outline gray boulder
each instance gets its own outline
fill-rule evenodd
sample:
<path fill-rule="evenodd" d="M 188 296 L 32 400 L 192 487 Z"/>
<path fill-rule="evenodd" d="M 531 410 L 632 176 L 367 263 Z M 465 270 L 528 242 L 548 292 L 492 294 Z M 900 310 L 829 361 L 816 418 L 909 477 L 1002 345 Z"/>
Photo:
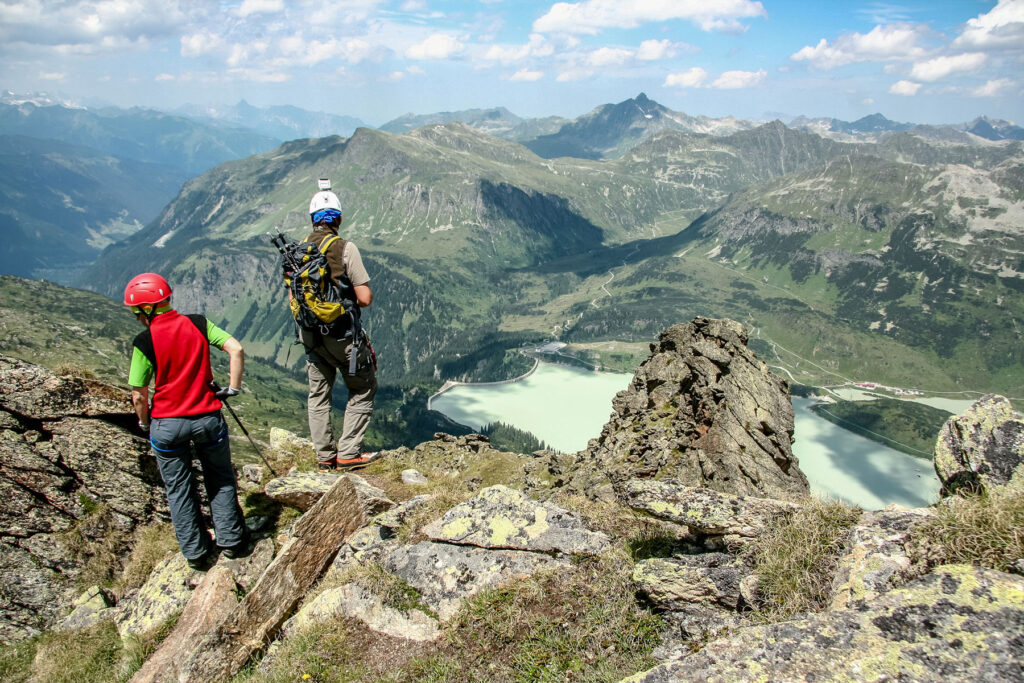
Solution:
<path fill-rule="evenodd" d="M 606 534 L 587 530 L 579 518 L 554 504 L 533 501 L 520 491 L 501 485 L 496 485 L 481 490 L 477 496 L 451 509 L 440 519 L 424 527 L 423 533 L 433 540 L 496 549 L 511 549 L 564 554 L 579 554 L 596 555 L 608 548 L 610 541 Z"/>
<path fill-rule="evenodd" d="M 1007 484 L 1024 461 L 1024 416 L 1015 410 L 1005 397 L 990 394 L 981 398 L 965 412 L 948 420 L 940 432 L 934 452 L 934 467 L 946 496 L 962 488 L 978 490 L 989 486 Z"/>
<path fill-rule="evenodd" d="M 750 627 L 710 643 L 696 653 L 626 679 L 631 683 L 663 683 L 671 681 L 803 681 L 833 679 L 868 681 L 898 680 L 915 681 L 1021 681 L 1024 671 L 1024 577 L 963 565 L 944 566 L 895 590 L 858 604 L 857 608 L 829 611 L 766 626 Z"/>
<path fill-rule="evenodd" d="M 438 615 L 442 622 L 449 620 L 458 610 L 463 600 L 487 588 L 496 588 L 517 577 L 529 576 L 539 571 L 567 566 L 567 561 L 553 558 L 545 554 L 515 550 L 491 550 L 470 546 L 462 546 L 424 541 L 411 546 L 401 546 L 382 558 L 382 565 L 418 591 L 424 600 Z"/>
<path fill-rule="evenodd" d="M 740 542 L 744 539 L 754 538 L 769 524 L 779 516 L 799 509 L 799 505 L 773 499 L 727 495 L 710 489 L 689 487 L 674 481 L 631 480 L 624 483 L 618 490 L 620 500 L 627 506 L 662 520 L 686 526 L 694 535 L 709 537 L 717 536 Z"/>
<path fill-rule="evenodd" d="M 138 431 L 128 391 L 98 381 L 56 376 L 40 366 L 0 355 L 0 575 L 0 641 L 11 642 L 49 627 L 65 612 L 77 594 L 73 586 L 90 554 L 66 548 L 69 530 L 89 543 L 102 541 L 91 533 L 124 532 L 168 515 L 161 479 L 144 437 Z M 84 523 L 102 513 L 103 522 Z"/>
<path fill-rule="evenodd" d="M 587 465 L 570 482 L 570 488 L 585 494 L 606 479 L 615 485 L 632 478 L 671 479 L 692 487 L 705 487 L 733 495 L 769 497 L 786 500 L 801 500 L 809 494 L 809 486 L 791 450 L 794 416 L 787 385 L 749 350 L 743 325 L 728 319 L 695 318 L 690 324 L 674 326 L 662 332 L 648 359 L 639 367 L 629 387 L 613 399 L 613 415 L 581 460 Z"/>
<path fill-rule="evenodd" d="M 372 485 L 362 477 L 351 473 L 345 474 L 330 472 L 311 472 L 297 471 L 274 479 L 267 483 L 265 490 L 267 496 L 284 504 L 305 511 L 311 508 L 334 484 L 341 477 L 348 477 L 355 486 L 364 513 L 368 518 L 394 507 L 395 503 L 389 499 L 384 491 Z"/>
<path fill-rule="evenodd" d="M 342 616 L 358 619 L 375 631 L 392 637 L 415 641 L 428 641 L 437 639 L 441 634 L 440 626 L 436 619 L 417 609 L 402 610 L 383 604 L 382 599 L 354 582 L 340 587 L 324 591 L 308 602 L 282 626 L 282 636 L 287 637 L 300 632 L 309 625 L 335 617 Z"/>

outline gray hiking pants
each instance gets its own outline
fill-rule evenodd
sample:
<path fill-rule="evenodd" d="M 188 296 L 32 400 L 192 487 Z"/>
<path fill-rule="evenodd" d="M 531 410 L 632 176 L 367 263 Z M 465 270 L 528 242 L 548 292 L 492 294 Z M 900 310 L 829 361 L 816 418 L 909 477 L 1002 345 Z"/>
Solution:
<path fill-rule="evenodd" d="M 150 443 L 165 485 L 173 525 L 180 549 L 187 559 L 200 559 L 210 548 L 210 539 L 202 519 L 196 477 L 192 467 L 192 443 L 200 463 L 218 545 L 231 548 L 244 540 L 244 518 L 237 500 L 237 485 L 231 462 L 227 426 L 220 411 L 213 413 L 189 417 L 152 419 L 150 429 Z"/>
<path fill-rule="evenodd" d="M 318 335 L 319 343 L 315 346 L 307 345 L 307 370 L 309 389 L 307 409 L 311 436 L 319 462 L 358 457 L 362 450 L 362 443 L 372 413 L 377 386 L 376 374 L 367 346 L 359 347 L 355 374 L 349 374 L 349 358 L 352 351 L 351 339 L 336 340 Z M 331 417 L 334 382 L 339 371 L 349 394 L 345 410 L 342 434 L 335 445 Z M 305 335 L 302 341 L 307 342 Z"/>

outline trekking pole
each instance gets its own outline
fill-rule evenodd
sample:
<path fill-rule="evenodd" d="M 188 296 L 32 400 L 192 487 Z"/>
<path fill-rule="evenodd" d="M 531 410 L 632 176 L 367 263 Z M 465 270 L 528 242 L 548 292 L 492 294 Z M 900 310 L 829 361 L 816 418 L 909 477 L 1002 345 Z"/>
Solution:
<path fill-rule="evenodd" d="M 240 420 L 235 412 L 226 399 L 221 399 L 221 403 L 226 408 L 238 425 L 256 452 L 266 465 L 274 477 L 278 476 L 276 472 L 262 453 Z M 216 393 L 220 388 L 215 382 L 211 382 L 211 387 Z"/>

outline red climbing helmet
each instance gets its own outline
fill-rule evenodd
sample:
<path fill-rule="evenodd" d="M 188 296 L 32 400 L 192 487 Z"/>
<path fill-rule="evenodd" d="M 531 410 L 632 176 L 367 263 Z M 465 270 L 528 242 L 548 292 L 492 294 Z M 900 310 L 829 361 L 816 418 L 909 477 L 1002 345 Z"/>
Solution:
<path fill-rule="evenodd" d="M 172 293 L 171 287 L 163 277 L 154 273 L 144 273 L 134 277 L 126 286 L 124 294 L 124 305 L 134 307 L 145 305 L 154 305 L 168 300 Z"/>

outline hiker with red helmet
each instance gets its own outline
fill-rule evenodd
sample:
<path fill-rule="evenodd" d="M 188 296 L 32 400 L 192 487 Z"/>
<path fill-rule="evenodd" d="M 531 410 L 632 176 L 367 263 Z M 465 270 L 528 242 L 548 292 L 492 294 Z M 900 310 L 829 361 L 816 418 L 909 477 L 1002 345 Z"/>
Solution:
<path fill-rule="evenodd" d="M 192 459 L 193 446 L 201 466 L 216 537 L 216 544 L 227 557 L 241 557 L 248 545 L 247 532 L 237 498 L 237 485 L 230 455 L 227 426 L 221 411 L 221 400 L 239 394 L 244 364 L 244 350 L 238 341 L 201 315 L 182 315 L 170 307 L 171 288 L 161 275 L 143 272 L 127 284 L 123 300 L 146 329 L 135 337 L 129 374 L 133 403 L 141 429 L 149 434 L 150 445 L 164 481 L 171 517 L 180 549 L 192 569 L 207 569 L 215 555 L 215 546 L 203 523 Z M 208 346 L 218 347 L 229 355 L 229 387 L 214 391 Z M 152 380 L 154 387 L 151 403 L 149 387 Z"/>

